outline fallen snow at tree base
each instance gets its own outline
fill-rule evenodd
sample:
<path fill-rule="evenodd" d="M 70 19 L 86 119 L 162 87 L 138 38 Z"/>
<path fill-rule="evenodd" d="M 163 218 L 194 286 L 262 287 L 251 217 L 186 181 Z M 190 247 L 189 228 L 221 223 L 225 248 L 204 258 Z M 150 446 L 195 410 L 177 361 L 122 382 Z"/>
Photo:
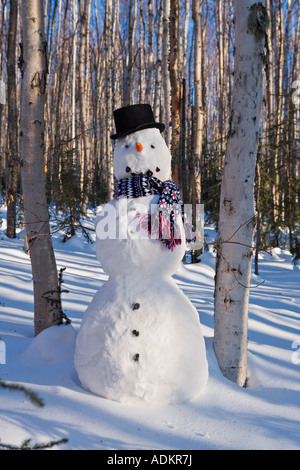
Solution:
<path fill-rule="evenodd" d="M 45 404 L 43 408 L 35 407 L 22 392 L 0 389 L 0 443 L 19 446 L 25 439 L 31 439 L 34 444 L 67 438 L 68 443 L 53 448 L 69 450 L 151 450 L 300 449 L 300 354 L 298 350 L 300 343 L 300 271 L 294 268 L 288 251 L 278 249 L 260 255 L 258 276 L 252 275 L 252 288 L 250 294 L 248 372 L 248 388 L 241 388 L 224 378 L 219 369 L 213 350 L 213 304 L 215 255 L 211 245 L 198 264 L 183 264 L 174 276 L 177 284 L 189 298 L 199 313 L 206 344 L 209 369 L 209 379 L 203 392 L 194 400 L 181 404 L 164 406 L 120 404 L 89 393 L 81 388 L 73 363 L 75 340 L 84 312 L 95 294 L 107 278 L 96 257 L 96 245 L 88 243 L 83 236 L 77 235 L 64 244 L 60 233 L 55 234 L 53 239 L 58 268 L 65 267 L 63 288 L 70 291 L 63 295 L 63 310 L 72 321 L 71 325 L 63 325 L 50 328 L 34 339 L 32 281 L 29 257 L 23 252 L 23 239 L 10 240 L 5 237 L 5 213 L 2 209 L 1 214 L 4 220 L 0 240 L 0 337 L 6 347 L 6 364 L 0 364 L 0 377 L 5 381 L 22 385 L 38 394 Z M 206 228 L 208 236 L 214 232 Z"/>

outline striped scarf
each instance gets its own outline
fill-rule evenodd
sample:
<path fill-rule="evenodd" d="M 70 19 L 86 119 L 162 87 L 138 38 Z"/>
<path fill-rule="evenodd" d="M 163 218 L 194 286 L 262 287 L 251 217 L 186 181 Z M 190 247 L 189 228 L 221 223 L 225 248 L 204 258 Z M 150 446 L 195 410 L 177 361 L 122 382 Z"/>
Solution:
<path fill-rule="evenodd" d="M 181 236 L 180 227 L 177 222 L 179 214 L 181 215 L 183 223 L 187 243 L 195 242 L 196 236 L 191 225 L 186 219 L 184 212 L 184 205 L 181 199 L 179 190 L 172 179 L 163 182 L 152 176 L 135 176 L 128 178 L 124 178 L 117 181 L 116 186 L 116 191 L 113 197 L 117 199 L 124 197 L 129 198 L 134 198 L 159 194 L 159 198 L 157 204 L 154 214 L 145 214 L 141 217 L 140 222 L 141 227 L 148 230 L 149 234 L 157 238 L 168 248 L 172 250 L 177 246 L 181 244 Z"/>

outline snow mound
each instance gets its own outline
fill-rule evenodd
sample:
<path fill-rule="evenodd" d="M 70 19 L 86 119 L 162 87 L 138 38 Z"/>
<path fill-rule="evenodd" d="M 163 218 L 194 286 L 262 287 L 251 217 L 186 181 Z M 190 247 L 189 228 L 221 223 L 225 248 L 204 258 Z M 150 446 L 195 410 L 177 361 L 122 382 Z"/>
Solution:
<path fill-rule="evenodd" d="M 74 328 L 70 325 L 58 325 L 46 329 L 34 338 L 29 346 L 24 352 L 22 356 L 27 361 L 34 360 L 37 358 L 42 361 L 55 362 L 68 361 L 72 359 L 74 353 L 76 334 Z"/>

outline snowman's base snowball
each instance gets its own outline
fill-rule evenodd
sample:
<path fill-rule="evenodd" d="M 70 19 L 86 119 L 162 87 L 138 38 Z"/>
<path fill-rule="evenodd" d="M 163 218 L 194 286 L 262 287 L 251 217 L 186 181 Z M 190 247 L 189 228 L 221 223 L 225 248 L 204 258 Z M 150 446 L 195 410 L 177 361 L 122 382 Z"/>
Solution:
<path fill-rule="evenodd" d="M 178 288 L 173 279 L 128 279 L 125 275 L 117 278 L 110 278 L 97 293 L 86 312 L 76 340 L 75 364 L 82 387 L 93 393 L 109 399 L 128 404 L 168 404 L 184 402 L 198 395 L 207 381 L 208 371 L 204 341 L 197 311 Z"/>

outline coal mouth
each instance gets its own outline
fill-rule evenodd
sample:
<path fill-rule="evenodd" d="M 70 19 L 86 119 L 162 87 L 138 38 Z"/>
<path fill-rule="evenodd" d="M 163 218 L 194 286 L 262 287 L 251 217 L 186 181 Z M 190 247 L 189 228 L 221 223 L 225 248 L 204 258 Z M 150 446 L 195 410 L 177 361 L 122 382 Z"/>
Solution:
<path fill-rule="evenodd" d="M 135 177 L 136 176 L 153 176 L 154 172 L 150 169 L 145 172 L 146 173 L 140 172 L 131 172 L 131 176 Z M 131 169 L 128 166 L 126 169 L 126 172 L 130 172 Z M 157 172 L 161 171 L 160 170 L 157 166 L 156 171 Z"/>

